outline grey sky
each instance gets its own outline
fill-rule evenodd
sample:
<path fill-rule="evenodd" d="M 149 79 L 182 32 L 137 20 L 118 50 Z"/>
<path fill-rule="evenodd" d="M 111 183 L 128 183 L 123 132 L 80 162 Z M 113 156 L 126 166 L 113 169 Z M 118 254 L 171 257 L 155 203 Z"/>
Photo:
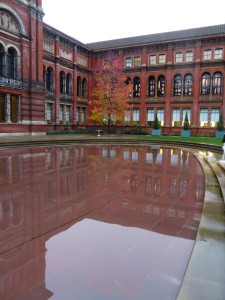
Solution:
<path fill-rule="evenodd" d="M 155 1 L 147 0 L 116 0 L 112 1 L 106 0 L 87 0 L 83 1 L 69 0 L 42 0 L 44 13 L 44 22 L 77 39 L 84 43 L 120 38 L 147 34 L 185 29 L 225 23 L 225 0 L 219 0 L 215 1 L 189 0 L 184 1 L 178 0 L 174 0 L 170 1 L 166 0 Z"/>

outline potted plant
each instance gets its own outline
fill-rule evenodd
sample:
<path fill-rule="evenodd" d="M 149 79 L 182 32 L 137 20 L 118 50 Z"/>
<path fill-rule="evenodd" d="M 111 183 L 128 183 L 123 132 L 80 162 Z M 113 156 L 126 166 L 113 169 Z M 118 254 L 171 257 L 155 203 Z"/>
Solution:
<path fill-rule="evenodd" d="M 217 129 L 215 135 L 216 138 L 223 138 L 224 136 L 224 124 L 222 112 L 220 112 L 219 119 L 219 121 L 217 123 Z"/>
<path fill-rule="evenodd" d="M 184 122 L 183 125 L 183 127 L 181 135 L 183 137 L 190 137 L 191 132 L 190 130 L 190 126 L 187 113 L 186 111 Z"/>
<path fill-rule="evenodd" d="M 152 132 L 152 136 L 160 136 L 161 134 L 160 123 L 157 116 L 157 111 L 154 116 L 153 127 Z"/>

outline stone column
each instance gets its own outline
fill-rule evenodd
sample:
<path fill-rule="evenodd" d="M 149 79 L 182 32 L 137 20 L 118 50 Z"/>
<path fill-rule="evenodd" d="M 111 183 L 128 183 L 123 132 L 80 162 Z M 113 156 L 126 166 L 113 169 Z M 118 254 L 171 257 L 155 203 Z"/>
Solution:
<path fill-rule="evenodd" d="M 6 121 L 7 123 L 11 123 L 11 117 L 10 112 L 11 114 L 10 101 L 10 94 L 7 94 L 6 97 Z"/>

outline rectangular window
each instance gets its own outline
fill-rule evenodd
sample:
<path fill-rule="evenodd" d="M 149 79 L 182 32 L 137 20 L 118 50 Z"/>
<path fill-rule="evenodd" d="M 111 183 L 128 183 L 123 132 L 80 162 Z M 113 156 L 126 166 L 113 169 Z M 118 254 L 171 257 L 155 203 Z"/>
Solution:
<path fill-rule="evenodd" d="M 134 67 L 137 67 L 141 65 L 141 59 L 139 55 L 138 57 L 134 57 Z"/>
<path fill-rule="evenodd" d="M 162 109 L 157 109 L 157 116 L 159 121 L 162 127 L 164 124 L 164 110 Z"/>
<path fill-rule="evenodd" d="M 217 48 L 216 50 L 215 48 L 214 59 L 223 59 L 223 49 L 221 48 Z"/>
<path fill-rule="evenodd" d="M 79 112 L 77 107 L 75 114 L 75 122 L 78 122 L 79 120 Z"/>
<path fill-rule="evenodd" d="M 59 117 L 59 121 L 63 121 L 63 105 L 60 105 Z"/>
<path fill-rule="evenodd" d="M 52 121 L 53 119 L 53 104 L 51 103 L 47 103 L 46 108 L 46 120 L 48 121 Z"/>
<path fill-rule="evenodd" d="M 205 108 L 201 109 L 200 110 L 200 125 L 201 127 L 205 127 L 208 126 L 208 109 L 203 109 Z"/>
<path fill-rule="evenodd" d="M 175 55 L 175 62 L 178 63 L 183 61 L 183 53 L 181 52 L 177 52 Z"/>
<path fill-rule="evenodd" d="M 84 107 L 81 112 L 81 119 L 82 123 L 84 123 L 86 118 L 86 110 Z"/>
<path fill-rule="evenodd" d="M 131 121 L 131 118 L 132 114 L 131 110 L 126 110 L 125 113 L 124 117 L 124 121 L 127 122 Z"/>
<path fill-rule="evenodd" d="M 187 51 L 185 55 L 185 60 L 186 62 L 190 62 L 193 61 L 193 51 Z"/>
<path fill-rule="evenodd" d="M 175 126 L 176 127 L 180 125 L 180 109 L 178 108 L 174 108 L 172 112 L 172 126 Z"/>
<path fill-rule="evenodd" d="M 132 67 L 132 58 L 130 57 L 126 57 L 125 60 L 125 67 L 127 68 Z"/>
<path fill-rule="evenodd" d="M 166 62 L 166 58 L 165 54 L 160 54 L 158 60 L 159 64 L 164 64 Z"/>
<path fill-rule="evenodd" d="M 206 49 L 208 50 L 204 50 L 204 58 L 203 56 L 204 60 L 211 60 L 212 58 L 212 50 L 210 49 Z"/>
<path fill-rule="evenodd" d="M 211 123 L 212 127 L 216 127 L 217 123 L 219 120 L 220 110 L 215 108 L 216 109 L 212 109 L 211 112 Z"/>
<path fill-rule="evenodd" d="M 19 116 L 19 97 L 15 95 L 11 95 L 10 104 L 10 112 L 11 122 L 13 123 L 17 123 L 19 119 L 18 114 Z"/>
<path fill-rule="evenodd" d="M 6 120 L 6 109 L 5 104 L 6 106 L 5 98 L 5 94 L 0 94 L 0 122 L 5 122 Z"/>
<path fill-rule="evenodd" d="M 132 162 L 138 162 L 138 151 L 135 149 L 133 149 L 131 153 L 131 158 Z"/>
<path fill-rule="evenodd" d="M 147 120 L 148 122 L 153 121 L 154 121 L 154 109 L 148 109 L 147 112 Z"/>
<path fill-rule="evenodd" d="M 156 63 L 156 55 L 150 55 L 149 58 L 149 65 L 155 65 Z"/>
<path fill-rule="evenodd" d="M 134 109 L 133 112 L 133 121 L 135 122 L 139 122 L 139 109 Z"/>
<path fill-rule="evenodd" d="M 71 118 L 70 117 L 70 106 L 66 106 L 66 112 L 65 110 L 66 116 L 65 115 L 66 118 L 66 122 L 69 122 Z"/>
<path fill-rule="evenodd" d="M 130 158 L 130 151 L 128 150 L 124 150 L 123 155 L 123 159 L 125 160 L 129 160 Z"/>

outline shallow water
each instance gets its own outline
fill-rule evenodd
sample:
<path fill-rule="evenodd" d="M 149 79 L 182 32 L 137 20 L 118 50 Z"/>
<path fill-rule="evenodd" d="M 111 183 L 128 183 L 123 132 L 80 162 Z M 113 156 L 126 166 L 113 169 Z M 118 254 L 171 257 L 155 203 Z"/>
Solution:
<path fill-rule="evenodd" d="M 157 146 L 90 146 L 78 145 L 0 151 L 0 299 L 75 299 L 84 300 L 161 299 L 175 299 L 187 266 L 193 246 L 201 215 L 204 196 L 204 176 L 201 167 L 195 157 L 185 149 L 173 149 Z"/>

